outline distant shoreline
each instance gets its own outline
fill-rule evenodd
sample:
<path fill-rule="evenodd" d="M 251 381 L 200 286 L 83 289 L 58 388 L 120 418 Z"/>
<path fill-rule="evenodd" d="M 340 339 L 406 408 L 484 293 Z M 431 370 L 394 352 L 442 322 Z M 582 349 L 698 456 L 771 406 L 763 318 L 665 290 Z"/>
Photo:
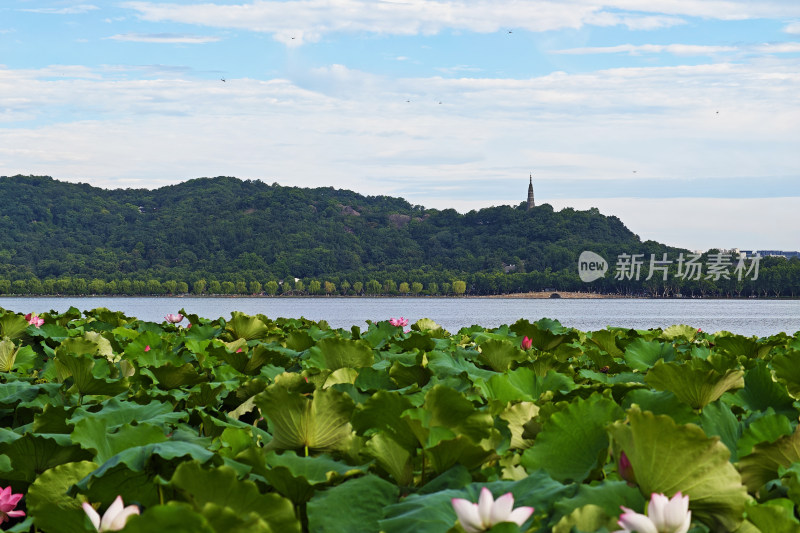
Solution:
<path fill-rule="evenodd" d="M 633 299 L 696 300 L 800 300 L 800 297 L 727 297 L 698 296 L 692 297 L 652 297 L 644 295 L 629 295 L 566 291 L 532 291 L 534 292 L 485 295 L 473 295 L 469 294 L 459 295 L 413 295 L 409 294 L 399 295 L 342 295 L 338 294 L 330 295 L 310 295 L 288 294 L 273 295 L 259 294 L 204 294 L 200 295 L 192 294 L 138 295 L 111 295 L 99 294 L 77 295 L 48 295 L 44 294 L 36 295 L 3 294 L 0 298 L 30 299 L 35 298 L 114 298 L 122 299 L 145 298 L 171 298 L 175 299 L 192 298 L 222 298 L 233 299 L 242 298 L 289 299 L 302 298 L 325 299 L 359 299 L 364 298 L 397 299 L 416 298 L 423 299 L 620 299 L 628 300 Z"/>

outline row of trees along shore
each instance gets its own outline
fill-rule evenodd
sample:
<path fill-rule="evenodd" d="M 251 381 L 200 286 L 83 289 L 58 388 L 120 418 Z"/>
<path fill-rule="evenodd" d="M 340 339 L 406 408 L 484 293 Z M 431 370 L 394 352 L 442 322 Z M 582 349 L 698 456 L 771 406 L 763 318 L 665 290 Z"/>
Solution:
<path fill-rule="evenodd" d="M 624 296 L 674 297 L 800 297 L 800 258 L 763 257 L 757 273 L 751 272 L 740 280 L 734 273 L 717 279 L 704 273 L 696 279 L 682 278 L 673 264 L 664 280 L 661 272 L 649 279 L 645 264 L 638 279 L 616 279 L 613 265 L 605 277 L 587 284 L 580 280 L 576 268 L 525 272 L 440 273 L 420 270 L 401 277 L 386 273 L 379 273 L 362 281 L 333 276 L 326 278 L 296 278 L 260 280 L 245 273 L 231 279 L 220 279 L 198 275 L 186 281 L 170 279 L 89 279 L 65 276 L 40 280 L 35 275 L 12 280 L 0 277 L 0 296 L 59 295 L 71 296 L 94 295 L 149 296 L 194 295 L 336 296 L 466 296 L 500 295 L 541 291 L 586 292 Z"/>

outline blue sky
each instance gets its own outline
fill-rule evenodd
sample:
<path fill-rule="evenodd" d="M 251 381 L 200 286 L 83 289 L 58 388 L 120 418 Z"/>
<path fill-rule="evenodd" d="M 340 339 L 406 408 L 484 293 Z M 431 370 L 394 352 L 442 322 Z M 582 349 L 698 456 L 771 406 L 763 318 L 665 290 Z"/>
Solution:
<path fill-rule="evenodd" d="M 156 187 L 202 176 L 228 175 L 298 186 L 334 186 L 364 193 L 402 196 L 415 204 L 463 211 L 524 201 L 529 173 L 533 173 L 537 202 L 615 214 L 641 237 L 690 248 L 800 249 L 800 3 L 793 0 L 641 0 L 491 1 L 235 0 L 177 1 L 6 0 L 0 6 L 0 175 L 39 174 L 106 187 Z"/>

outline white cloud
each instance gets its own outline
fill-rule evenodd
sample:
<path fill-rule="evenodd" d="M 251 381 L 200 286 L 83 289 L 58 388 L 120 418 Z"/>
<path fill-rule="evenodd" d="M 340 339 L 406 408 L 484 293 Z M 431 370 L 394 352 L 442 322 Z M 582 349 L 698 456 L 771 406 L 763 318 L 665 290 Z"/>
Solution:
<path fill-rule="evenodd" d="M 793 34 L 800 34 L 800 22 L 793 22 L 784 27 L 783 31 L 786 33 Z"/>
<path fill-rule="evenodd" d="M 647 44 L 639 45 L 627 44 L 599 47 L 584 47 L 550 51 L 555 54 L 576 55 L 603 54 L 622 54 L 637 55 L 666 53 L 678 56 L 703 56 L 737 52 L 765 54 L 795 53 L 800 52 L 800 42 L 784 42 L 782 43 L 769 43 L 754 45 L 722 46 L 706 45 L 671 44 L 665 45 Z"/>
<path fill-rule="evenodd" d="M 119 34 L 111 36 L 107 38 L 112 40 L 134 42 L 155 43 L 178 44 L 202 44 L 219 41 L 220 38 L 213 36 L 191 35 L 185 34 L 163 33 L 129 33 L 127 34 Z"/>
<path fill-rule="evenodd" d="M 575 198 L 551 201 L 554 208 L 571 207 L 584 210 L 596 206 L 603 214 L 616 216 L 643 240 L 653 239 L 670 245 L 696 250 L 707 250 L 712 248 L 769 249 L 798 250 L 798 241 L 791 232 L 781 231 L 781 228 L 796 228 L 800 223 L 800 212 L 797 208 L 800 197 L 758 198 L 741 199 L 719 198 L 672 198 L 667 200 L 634 198 L 619 198 L 597 199 Z"/>
<path fill-rule="evenodd" d="M 757 195 L 759 176 L 800 176 L 796 147 L 800 141 L 800 79 L 794 59 L 777 56 L 766 60 L 714 65 L 613 69 L 581 74 L 556 73 L 527 79 L 442 78 L 389 78 L 334 65 L 297 74 L 295 78 L 262 81 L 250 79 L 204 80 L 180 67 L 146 67 L 148 79 L 128 79 L 129 67 L 88 68 L 56 65 L 41 70 L 0 70 L 0 174 L 44 174 L 92 182 L 100 187 L 153 186 L 200 176 L 228 175 L 303 186 L 334 186 L 366 193 L 404 196 L 414 203 L 435 207 L 467 208 L 519 203 L 524 197 L 528 172 L 541 179 L 578 178 L 601 180 L 620 177 L 673 178 L 754 176 L 753 196 Z M 690 228 L 680 235 L 645 225 L 645 208 L 629 224 L 645 237 L 692 247 L 729 245 L 721 242 L 690 244 Z M 785 224 L 782 239 L 798 224 Z M 768 243 L 730 245 L 766 247 Z M 522 179 L 521 189 L 507 185 Z"/>
<path fill-rule="evenodd" d="M 155 22 L 175 22 L 214 27 L 244 29 L 272 34 L 276 40 L 292 46 L 319 41 L 325 34 L 339 32 L 402 35 L 435 34 L 447 29 L 485 33 L 501 31 L 512 28 L 537 32 L 569 28 L 577 29 L 586 25 L 609 26 L 623 26 L 637 30 L 651 30 L 685 23 L 678 15 L 660 13 L 657 8 L 637 4 L 628 12 L 618 12 L 620 2 L 538 0 L 532 1 L 514 0 L 500 3 L 486 0 L 455 1 L 419 0 L 412 2 L 393 2 L 366 0 L 301 0 L 279 1 L 255 0 L 231 5 L 209 3 L 195 4 L 160 3 L 143 1 L 124 2 L 122 6 L 137 12 L 142 19 Z M 728 7 L 729 2 L 710 2 Z"/>
<path fill-rule="evenodd" d="M 623 53 L 633 55 L 660 53 L 667 53 L 682 56 L 710 55 L 728 52 L 734 52 L 740 50 L 740 48 L 731 46 L 719 46 L 674 44 L 664 45 L 646 44 L 642 45 L 624 44 L 622 45 L 599 47 L 587 47 L 557 50 L 551 52 L 558 54 L 580 55 L 591 54 L 614 54 Z"/>
<path fill-rule="evenodd" d="M 68 15 L 81 14 L 100 9 L 100 8 L 94 5 L 86 4 L 82 4 L 69 7 L 59 8 L 32 8 L 20 9 L 20 11 L 43 14 L 49 14 Z"/>
<path fill-rule="evenodd" d="M 800 42 L 787 42 L 783 43 L 773 43 L 765 44 L 754 47 L 755 51 L 766 54 L 791 53 L 796 53 L 800 52 Z"/>

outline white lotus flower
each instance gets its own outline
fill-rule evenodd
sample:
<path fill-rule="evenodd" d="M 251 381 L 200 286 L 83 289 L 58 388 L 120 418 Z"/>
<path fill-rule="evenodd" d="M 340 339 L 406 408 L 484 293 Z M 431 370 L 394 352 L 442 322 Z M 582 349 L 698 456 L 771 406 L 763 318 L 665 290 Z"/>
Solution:
<path fill-rule="evenodd" d="M 514 500 L 513 495 L 509 492 L 500 497 L 495 501 L 491 492 L 485 486 L 481 491 L 478 503 L 473 503 L 466 499 L 456 498 L 452 499 L 451 503 L 456 513 L 459 522 L 466 533 L 478 533 L 486 531 L 495 525 L 504 522 L 513 522 L 520 526 L 534 513 L 534 508 L 525 506 L 513 509 Z"/>
<path fill-rule="evenodd" d="M 121 496 L 117 497 L 101 518 L 95 509 L 88 503 L 84 502 L 82 506 L 87 515 L 89 516 L 90 520 L 98 532 L 113 531 L 118 531 L 123 529 L 129 516 L 140 513 L 139 508 L 134 505 L 125 507 Z"/>
<path fill-rule="evenodd" d="M 689 511 L 689 497 L 678 492 L 671 499 L 662 494 L 653 493 L 647 509 L 647 515 L 640 514 L 622 506 L 624 512 L 617 523 L 624 528 L 615 533 L 685 533 L 689 530 L 691 523 L 691 511 Z"/>

